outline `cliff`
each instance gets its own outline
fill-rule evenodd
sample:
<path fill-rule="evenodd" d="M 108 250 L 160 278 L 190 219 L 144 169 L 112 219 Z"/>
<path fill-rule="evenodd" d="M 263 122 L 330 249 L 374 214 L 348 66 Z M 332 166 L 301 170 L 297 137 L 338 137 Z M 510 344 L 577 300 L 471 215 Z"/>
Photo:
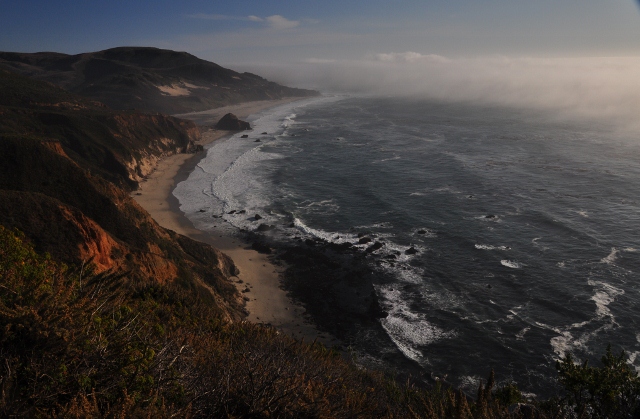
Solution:
<path fill-rule="evenodd" d="M 104 105 L 72 94 L 48 83 L 38 82 L 0 69 L 0 132 L 28 135 L 59 142 L 67 155 L 83 167 L 129 190 L 136 188 L 138 182 L 152 170 L 157 160 L 167 155 L 191 151 L 195 148 L 193 143 L 201 137 L 198 128 L 191 122 L 159 114 L 147 114 L 130 111 L 115 112 Z"/>
<path fill-rule="evenodd" d="M 129 196 L 128 191 L 165 155 L 189 150 L 200 133 L 192 123 L 165 116 L 113 111 L 103 105 L 77 97 L 47 83 L 34 81 L 22 76 L 0 71 L 0 225 L 21 230 L 38 251 L 48 252 L 58 260 L 80 266 L 91 260 L 98 272 L 109 270 L 127 275 L 129 279 L 162 283 L 180 283 L 202 296 L 214 306 L 221 317 L 230 320 L 241 318 L 243 302 L 229 278 L 236 273 L 236 268 L 229 258 L 217 250 L 162 228 Z"/>
<path fill-rule="evenodd" d="M 101 51 L 73 55 L 45 52 L 31 54 L 25 53 L 0 52 L 0 67 L 58 85 L 69 91 L 100 101 L 115 109 L 136 109 L 173 114 L 204 110 L 246 101 L 276 99 L 287 97 L 302 97 L 318 95 L 316 91 L 286 87 L 250 73 L 240 73 L 201 59 L 187 53 L 154 48 L 132 47 L 120 47 Z"/>

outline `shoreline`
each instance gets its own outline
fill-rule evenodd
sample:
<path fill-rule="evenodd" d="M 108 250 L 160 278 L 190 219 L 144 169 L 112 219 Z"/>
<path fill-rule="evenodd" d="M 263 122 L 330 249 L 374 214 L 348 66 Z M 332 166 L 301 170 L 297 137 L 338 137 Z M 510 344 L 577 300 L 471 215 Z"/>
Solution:
<path fill-rule="evenodd" d="M 330 347 L 339 343 L 336 339 L 326 333 L 321 332 L 305 319 L 305 309 L 290 298 L 282 287 L 282 277 L 285 267 L 274 264 L 267 255 L 259 253 L 241 238 L 222 234 L 210 234 L 196 229 L 191 222 L 180 210 L 178 199 L 171 193 L 176 185 L 186 179 L 205 155 L 203 152 L 194 154 L 176 154 L 160 160 L 151 174 L 139 184 L 139 188 L 131 194 L 132 198 L 150 214 L 158 224 L 195 240 L 209 244 L 226 254 L 232 259 L 241 272 L 233 282 L 238 290 L 245 297 L 247 314 L 246 320 L 255 323 L 268 324 L 297 339 L 308 341 L 317 340 Z M 196 143 L 204 146 L 214 141 L 230 137 L 234 132 L 209 129 L 201 125 L 205 119 L 216 122 L 220 117 L 229 112 L 236 114 L 241 119 L 270 108 L 305 98 L 288 98 L 275 101 L 263 101 L 249 102 L 196 113 L 178 115 L 186 120 L 193 116 L 202 131 L 202 139 Z"/>

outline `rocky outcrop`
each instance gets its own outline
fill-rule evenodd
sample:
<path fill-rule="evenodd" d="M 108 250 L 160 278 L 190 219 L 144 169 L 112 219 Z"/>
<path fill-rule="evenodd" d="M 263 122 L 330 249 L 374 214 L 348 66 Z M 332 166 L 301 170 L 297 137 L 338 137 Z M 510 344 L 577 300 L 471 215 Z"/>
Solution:
<path fill-rule="evenodd" d="M 219 120 L 215 126 L 216 129 L 234 131 L 252 130 L 249 123 L 241 120 L 239 120 L 237 116 L 231 113 L 228 113 Z"/>

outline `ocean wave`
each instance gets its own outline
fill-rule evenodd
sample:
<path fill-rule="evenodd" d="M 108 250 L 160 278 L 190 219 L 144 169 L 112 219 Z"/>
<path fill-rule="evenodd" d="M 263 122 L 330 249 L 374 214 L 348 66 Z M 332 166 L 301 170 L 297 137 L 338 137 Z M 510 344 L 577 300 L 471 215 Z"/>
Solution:
<path fill-rule="evenodd" d="M 514 269 L 519 269 L 523 266 L 521 264 L 515 261 L 506 260 L 505 258 L 505 260 L 501 260 L 501 264 L 506 267 L 508 267 Z"/>
<path fill-rule="evenodd" d="M 524 337 L 524 335 L 532 328 L 530 327 L 525 327 L 519 332 L 515 335 L 516 339 L 521 341 L 525 340 Z"/>
<path fill-rule="evenodd" d="M 595 288 L 595 294 L 589 299 L 595 302 L 596 306 L 596 315 L 599 317 L 609 317 L 614 318 L 608 306 L 619 296 L 625 294 L 625 291 L 610 284 L 599 281 L 593 281 L 589 280 L 587 284 Z"/>
<path fill-rule="evenodd" d="M 306 225 L 302 220 L 294 216 L 293 223 L 295 228 L 301 232 L 310 236 L 327 241 L 327 242 L 339 244 L 347 242 L 352 242 L 357 240 L 357 236 L 354 234 L 350 234 L 334 232 L 328 232 L 323 230 L 315 229 Z"/>
<path fill-rule="evenodd" d="M 408 303 L 410 300 L 409 296 L 404 295 L 400 290 L 391 286 L 377 288 L 383 308 L 389 312 L 387 317 L 381 320 L 381 325 L 398 348 L 405 356 L 424 365 L 427 362 L 419 348 L 420 347 L 432 344 L 443 339 L 454 337 L 455 333 L 451 331 L 448 332 L 430 323 L 422 313 L 416 313 L 411 311 Z"/>
<path fill-rule="evenodd" d="M 611 251 L 608 256 L 605 257 L 600 260 L 601 263 L 609 264 L 613 264 L 615 261 L 619 252 L 618 248 L 613 247 L 612 249 L 611 247 Z"/>
<path fill-rule="evenodd" d="M 507 251 L 505 250 L 510 250 L 511 248 L 507 246 L 496 246 L 479 244 L 475 244 L 475 248 L 481 250 L 502 250 Z"/>
<path fill-rule="evenodd" d="M 608 306 L 615 301 L 616 297 L 625 294 L 624 290 L 618 288 L 608 283 L 600 281 L 588 281 L 588 284 L 594 288 L 594 293 L 590 299 L 596 303 L 595 316 L 588 320 L 561 327 L 553 327 L 536 321 L 537 326 L 553 331 L 557 336 L 551 338 L 550 343 L 554 352 L 558 357 L 563 356 L 567 353 L 579 350 L 588 352 L 588 343 L 594 340 L 597 336 L 603 332 L 609 331 L 617 325 L 615 318 Z"/>

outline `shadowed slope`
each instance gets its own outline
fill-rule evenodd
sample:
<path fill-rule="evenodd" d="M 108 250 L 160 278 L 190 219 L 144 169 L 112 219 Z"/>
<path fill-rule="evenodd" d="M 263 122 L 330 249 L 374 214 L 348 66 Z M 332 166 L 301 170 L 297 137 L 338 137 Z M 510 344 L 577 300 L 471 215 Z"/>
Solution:
<path fill-rule="evenodd" d="M 75 55 L 45 52 L 32 54 L 22 53 L 0 52 L 0 67 L 36 78 L 54 83 L 68 90 L 103 102 L 115 109 L 139 109 L 173 114 L 204 110 L 245 101 L 275 99 L 286 97 L 302 97 L 318 95 L 316 91 L 286 87 L 249 73 L 239 73 L 198 58 L 188 53 L 141 47 L 120 47 L 102 51 Z"/>

